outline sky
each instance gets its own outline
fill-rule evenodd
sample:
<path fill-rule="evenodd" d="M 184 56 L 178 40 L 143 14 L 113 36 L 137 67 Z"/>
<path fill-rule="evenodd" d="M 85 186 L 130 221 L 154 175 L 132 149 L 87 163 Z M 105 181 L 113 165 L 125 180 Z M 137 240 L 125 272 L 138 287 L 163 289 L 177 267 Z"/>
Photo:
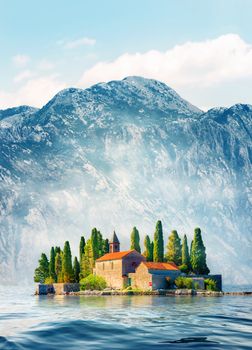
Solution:
<path fill-rule="evenodd" d="M 59 91 L 68 87 L 86 88 L 98 82 L 120 79 L 132 75 L 138 75 L 163 81 L 178 92 L 181 96 L 200 108 L 206 110 L 215 106 L 230 106 L 236 103 L 252 103 L 252 1 L 248 0 L 118 0 L 76 0 L 72 1 L 58 0 L 49 1 L 19 0 L 0 0 L 0 109 L 26 104 L 40 108 L 46 103 Z"/>

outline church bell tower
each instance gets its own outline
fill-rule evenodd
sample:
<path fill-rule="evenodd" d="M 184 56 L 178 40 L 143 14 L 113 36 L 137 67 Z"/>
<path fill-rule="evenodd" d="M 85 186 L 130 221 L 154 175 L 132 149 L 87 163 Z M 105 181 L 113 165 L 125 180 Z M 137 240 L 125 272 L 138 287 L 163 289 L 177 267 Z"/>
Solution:
<path fill-rule="evenodd" d="M 111 253 L 120 252 L 120 243 L 118 238 L 115 232 L 116 231 L 114 231 L 111 239 L 109 245 L 109 252 Z"/>

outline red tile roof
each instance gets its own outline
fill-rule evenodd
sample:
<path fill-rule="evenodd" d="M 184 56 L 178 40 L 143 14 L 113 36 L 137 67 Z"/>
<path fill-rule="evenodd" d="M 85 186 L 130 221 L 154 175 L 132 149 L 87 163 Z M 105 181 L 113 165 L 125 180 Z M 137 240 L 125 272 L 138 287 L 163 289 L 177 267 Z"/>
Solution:
<path fill-rule="evenodd" d="M 137 252 L 134 250 L 127 250 L 129 251 L 124 251 L 112 253 L 108 253 L 101 257 L 96 260 L 98 262 L 103 261 L 114 260 L 118 260 L 123 258 L 129 254 L 133 252 Z"/>
<path fill-rule="evenodd" d="M 166 263 L 158 262 L 143 262 L 143 263 L 148 269 L 149 270 L 179 270 L 179 269 L 175 263 L 171 262 Z"/>

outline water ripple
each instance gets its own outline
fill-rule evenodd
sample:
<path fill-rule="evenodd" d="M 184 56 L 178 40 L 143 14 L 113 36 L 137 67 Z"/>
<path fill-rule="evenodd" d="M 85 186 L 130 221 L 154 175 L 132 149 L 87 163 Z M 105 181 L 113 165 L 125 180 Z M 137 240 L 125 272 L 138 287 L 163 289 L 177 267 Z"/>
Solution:
<path fill-rule="evenodd" d="M 8 299 L 0 290 L 0 349 L 7 350 L 64 350 L 69 349 L 104 350 L 123 349 L 152 350 L 185 349 L 238 350 L 252 349 L 252 313 L 247 311 L 252 309 L 252 298 L 235 297 L 211 298 L 189 298 L 185 297 L 169 298 L 147 296 L 85 297 L 70 297 L 58 296 L 50 298 L 44 297 L 40 298 L 32 296 L 27 292 L 9 294 Z"/>

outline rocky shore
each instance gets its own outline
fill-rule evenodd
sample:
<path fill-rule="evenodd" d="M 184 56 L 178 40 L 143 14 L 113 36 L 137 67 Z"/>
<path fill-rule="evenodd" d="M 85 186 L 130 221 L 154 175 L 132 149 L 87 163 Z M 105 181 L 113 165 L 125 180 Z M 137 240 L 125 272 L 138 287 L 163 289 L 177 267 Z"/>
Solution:
<path fill-rule="evenodd" d="M 66 293 L 69 295 L 88 296 L 104 296 L 127 295 L 145 295 L 168 296 L 196 296 L 211 297 L 232 296 L 252 296 L 252 292 L 233 292 L 211 291 L 203 290 L 185 289 L 178 289 L 174 290 L 165 290 L 149 291 L 127 290 L 123 291 L 117 290 L 107 290 L 99 291 L 89 290 L 83 291 Z"/>

